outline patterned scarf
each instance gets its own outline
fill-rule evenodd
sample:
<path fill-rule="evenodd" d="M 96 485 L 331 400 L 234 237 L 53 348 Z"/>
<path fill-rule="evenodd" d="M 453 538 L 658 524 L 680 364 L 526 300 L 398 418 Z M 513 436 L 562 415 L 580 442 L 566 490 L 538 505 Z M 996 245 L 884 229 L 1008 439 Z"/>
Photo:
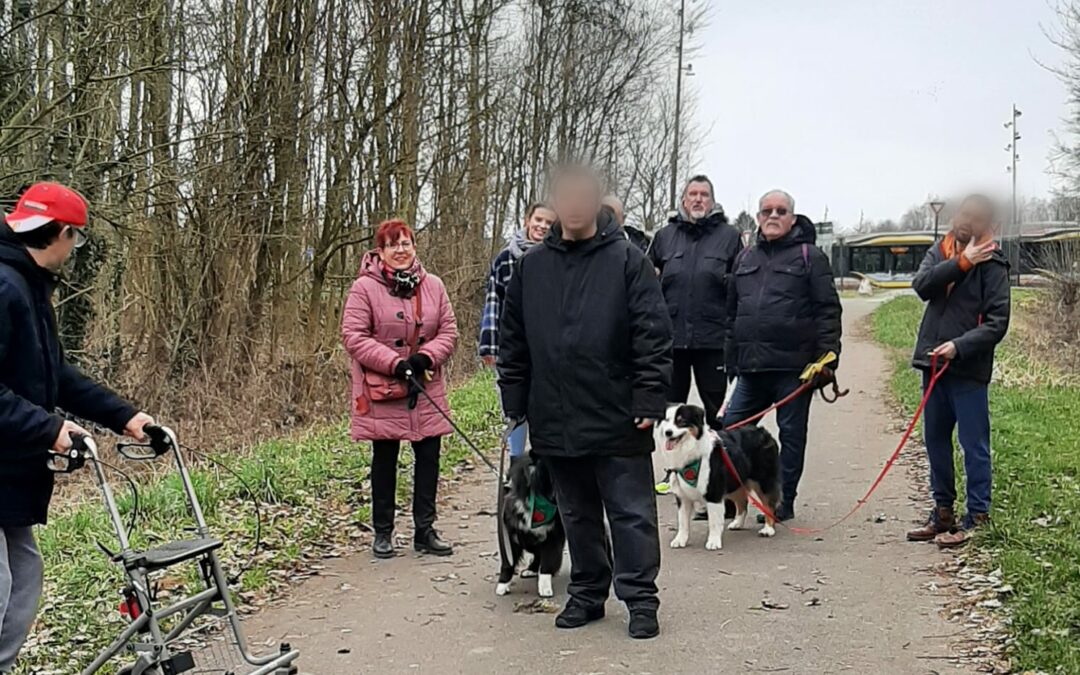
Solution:
<path fill-rule="evenodd" d="M 403 298 L 411 298 L 421 281 L 421 266 L 418 258 L 414 258 L 412 265 L 406 270 L 396 270 L 382 262 L 382 273 L 390 288 L 391 295 Z"/>

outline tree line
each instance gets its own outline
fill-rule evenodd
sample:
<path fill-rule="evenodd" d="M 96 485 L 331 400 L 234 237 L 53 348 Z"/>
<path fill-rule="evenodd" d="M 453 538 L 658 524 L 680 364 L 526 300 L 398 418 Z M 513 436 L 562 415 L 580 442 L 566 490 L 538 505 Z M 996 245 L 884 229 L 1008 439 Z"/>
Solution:
<path fill-rule="evenodd" d="M 674 53 L 678 18 L 670 1 L 654 0 L 14 0 L 0 4 L 0 189 L 8 209 L 23 187 L 42 178 L 68 183 L 91 201 L 91 237 L 58 291 L 57 312 L 65 351 L 95 375 L 143 399 L 145 405 L 206 422 L 243 400 L 255 417 L 301 421 L 317 409 L 340 415 L 345 373 L 337 354 L 340 307 L 376 225 L 386 217 L 402 217 L 417 227 L 422 261 L 447 282 L 463 330 L 462 349 L 471 352 L 487 265 L 530 202 L 543 194 L 543 174 L 552 163 L 569 159 L 589 161 L 604 169 L 640 227 L 655 229 L 665 219 L 674 119 Z"/>

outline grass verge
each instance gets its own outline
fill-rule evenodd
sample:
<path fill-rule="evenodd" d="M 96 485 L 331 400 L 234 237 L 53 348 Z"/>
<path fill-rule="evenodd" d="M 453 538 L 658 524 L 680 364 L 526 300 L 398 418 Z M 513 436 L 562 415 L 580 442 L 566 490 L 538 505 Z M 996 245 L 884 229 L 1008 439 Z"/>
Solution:
<path fill-rule="evenodd" d="M 1025 316 L 1038 310 L 1038 296 L 1019 292 L 1014 297 L 1013 329 L 998 351 L 998 363 L 990 394 L 993 432 L 994 498 L 991 527 L 980 533 L 976 546 L 988 552 L 1014 590 L 1005 603 L 1015 641 L 1009 652 L 1016 670 L 1080 674 L 1080 425 L 1080 387 L 1059 384 L 1064 380 L 1025 349 Z M 872 317 L 875 339 L 893 349 L 895 368 L 890 380 L 892 391 L 908 413 L 913 412 L 920 399 L 920 381 L 908 364 L 923 307 L 916 297 L 904 296 L 882 305 Z M 962 473 L 962 461 L 958 452 L 958 480 Z"/>
<path fill-rule="evenodd" d="M 246 454 L 219 459 L 234 469 L 240 478 L 206 463 L 198 463 L 191 474 L 211 530 L 226 542 L 223 559 L 233 572 L 250 559 L 250 565 L 242 577 L 238 603 L 251 608 L 280 592 L 289 579 L 310 573 L 310 565 L 327 555 L 342 555 L 354 550 L 365 536 L 363 524 L 369 521 L 368 450 L 350 441 L 345 421 L 333 427 L 316 430 L 295 438 L 257 444 Z M 68 675 L 83 668 L 121 631 L 124 623 L 117 610 L 124 575 L 96 546 L 99 541 L 114 550 L 118 546 L 103 504 L 95 493 L 53 517 L 37 534 L 46 567 L 45 599 L 39 619 L 16 672 L 21 674 Z M 182 529 L 191 524 L 178 477 L 171 475 L 139 481 L 139 518 L 133 533 L 133 546 L 141 548 L 192 536 Z M 456 423 L 483 449 L 496 448 L 499 422 L 497 401 L 491 374 L 478 375 L 449 394 Z M 162 600 L 179 597 L 199 581 L 196 570 L 184 565 L 176 575 L 161 578 Z M 470 450 L 456 436 L 445 441 L 442 467 L 449 476 L 470 460 Z M 263 551 L 251 560 L 256 518 L 245 483 L 253 487 L 263 513 Z M 109 476 L 126 522 L 133 502 L 121 478 Z M 411 487 L 411 466 L 403 467 L 399 489 L 405 498 Z M 122 662 L 100 672 L 113 673 Z"/>

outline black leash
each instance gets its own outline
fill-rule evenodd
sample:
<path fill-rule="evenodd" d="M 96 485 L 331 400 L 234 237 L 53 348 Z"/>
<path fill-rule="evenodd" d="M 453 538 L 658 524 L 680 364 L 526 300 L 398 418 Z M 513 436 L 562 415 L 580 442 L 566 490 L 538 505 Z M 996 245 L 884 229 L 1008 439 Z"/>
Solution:
<path fill-rule="evenodd" d="M 491 461 L 428 393 L 423 385 L 410 370 L 407 375 L 412 386 L 423 395 L 464 441 L 468 447 L 472 450 L 497 477 L 496 515 L 500 557 L 503 566 L 511 566 L 509 537 L 505 527 L 503 518 L 504 510 L 504 504 L 503 493 L 505 481 L 505 463 L 509 442 L 509 437 L 516 427 L 511 421 L 507 423 L 501 436 L 499 466 L 497 467 Z"/>
<path fill-rule="evenodd" d="M 479 448 L 472 440 L 452 419 L 427 392 L 422 382 L 420 382 L 410 369 L 407 376 L 411 384 L 421 393 L 443 418 L 447 421 L 466 444 L 498 478 L 500 486 L 503 481 L 503 475 L 502 470 L 493 463 Z"/>

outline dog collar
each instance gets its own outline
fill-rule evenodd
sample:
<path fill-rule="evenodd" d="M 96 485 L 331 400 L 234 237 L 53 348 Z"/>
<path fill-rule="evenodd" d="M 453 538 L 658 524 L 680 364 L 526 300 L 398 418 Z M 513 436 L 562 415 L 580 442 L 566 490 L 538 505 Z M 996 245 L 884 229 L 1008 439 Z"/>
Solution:
<path fill-rule="evenodd" d="M 534 529 L 548 525 L 553 521 L 557 512 L 557 506 L 543 496 L 530 492 L 528 500 L 530 527 Z"/>
<path fill-rule="evenodd" d="M 698 481 L 700 470 L 701 460 L 700 458 L 678 469 L 678 475 L 691 487 L 696 487 Z"/>

